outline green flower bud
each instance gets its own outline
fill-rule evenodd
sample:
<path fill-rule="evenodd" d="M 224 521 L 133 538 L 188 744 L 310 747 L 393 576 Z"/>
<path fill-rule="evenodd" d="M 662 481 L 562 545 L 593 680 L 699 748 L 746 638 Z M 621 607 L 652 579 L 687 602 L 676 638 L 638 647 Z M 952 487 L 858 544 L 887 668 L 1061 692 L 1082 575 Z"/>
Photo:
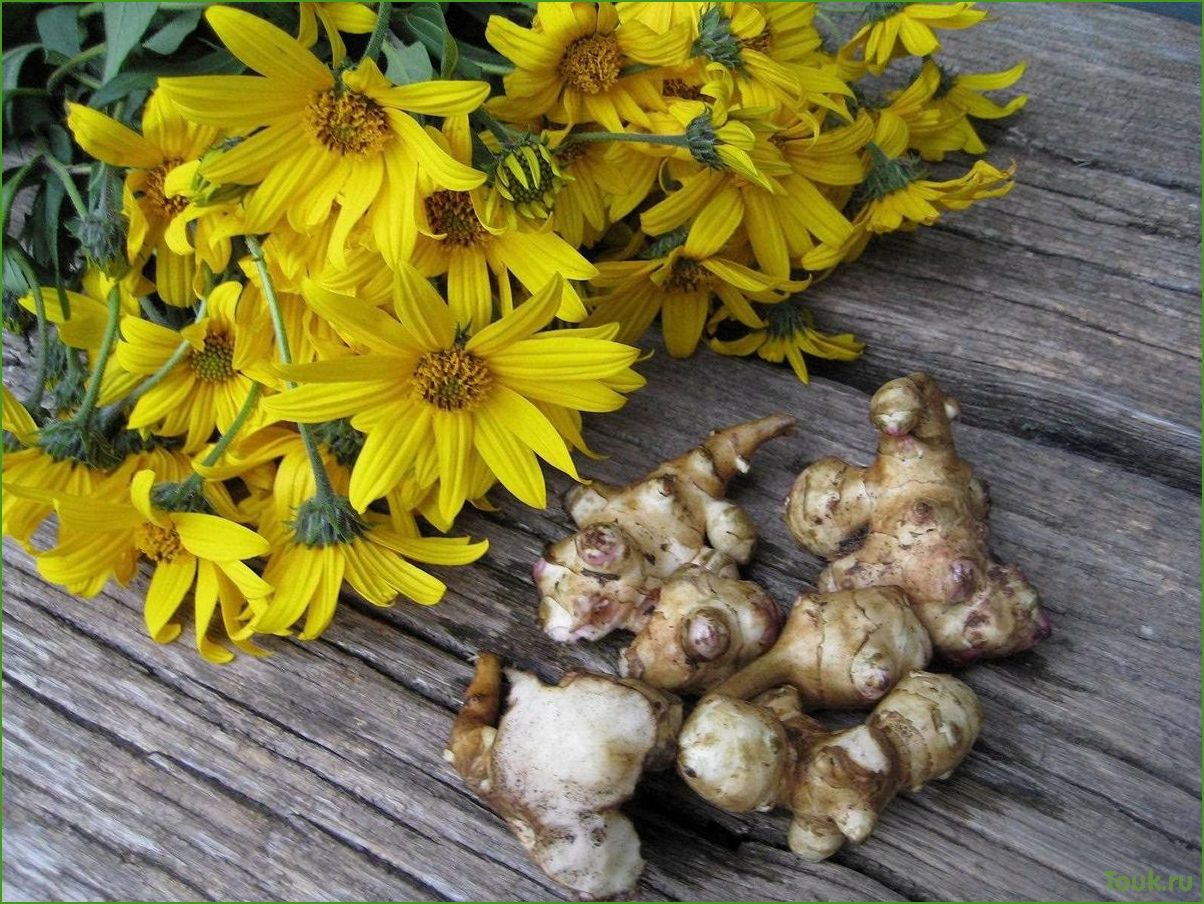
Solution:
<path fill-rule="evenodd" d="M 366 532 L 367 524 L 351 505 L 346 497 L 337 495 L 325 498 L 314 496 L 297 507 L 291 526 L 294 532 L 296 542 L 304 546 L 321 548 L 332 545 L 349 543 Z"/>

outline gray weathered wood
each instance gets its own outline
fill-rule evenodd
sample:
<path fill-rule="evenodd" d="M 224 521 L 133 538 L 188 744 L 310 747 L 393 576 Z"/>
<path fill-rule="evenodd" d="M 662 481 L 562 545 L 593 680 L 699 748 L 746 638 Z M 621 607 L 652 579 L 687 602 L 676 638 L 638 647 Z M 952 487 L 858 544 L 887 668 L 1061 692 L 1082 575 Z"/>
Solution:
<path fill-rule="evenodd" d="M 780 409 L 802 418 L 800 435 L 768 445 L 733 492 L 763 526 L 763 543 L 750 573 L 785 603 L 818 574 L 820 563 L 793 547 L 779 517 L 780 502 L 798 469 L 823 454 L 868 460 L 875 439 L 866 419 L 867 395 L 880 381 L 920 368 L 934 373 L 964 402 L 959 447 L 992 485 L 994 546 L 1001 557 L 1022 563 L 1055 618 L 1055 635 L 1031 653 L 962 673 L 983 698 L 988 721 L 971 757 L 952 779 L 894 801 L 870 842 L 812 866 L 785 851 L 783 815 L 728 816 L 695 799 L 672 773 L 650 777 L 631 805 L 649 865 L 639 895 L 651 899 L 1151 899 L 1108 890 L 1104 871 L 1200 874 L 1200 106 L 1199 29 L 1128 10 L 1078 6 L 1003 6 L 998 21 L 949 39 L 950 56 L 976 71 L 1028 57 L 1027 110 L 993 131 L 993 159 L 1018 161 L 1018 187 L 1011 195 L 912 236 L 890 237 L 811 294 L 825 324 L 853 328 L 871 344 L 862 362 L 821 366 L 811 387 L 800 387 L 786 370 L 704 354 L 685 364 L 658 355 L 644 365 L 650 384 L 620 413 L 591 420 L 591 441 L 613 457 L 582 469 L 605 480 L 625 480 L 696 441 L 708 427 Z M 433 610 L 402 604 L 384 611 L 348 597 L 323 641 L 277 644 L 272 659 L 211 668 L 185 646 L 155 647 L 142 633 L 138 587 L 83 602 L 42 583 L 24 551 L 4 544 L 4 899 L 546 899 L 560 892 L 530 865 L 504 826 L 460 787 L 439 754 L 477 649 L 490 648 L 550 678 L 571 667 L 610 669 L 622 640 L 565 649 L 536 632 L 529 566 L 542 546 L 568 529 L 562 511 L 531 512 L 499 493 L 499 512 L 467 514 L 460 527 L 493 543 L 479 565 L 448 571 L 449 597 Z M 6 342 L 4 364 L 19 372 L 25 349 Z"/>

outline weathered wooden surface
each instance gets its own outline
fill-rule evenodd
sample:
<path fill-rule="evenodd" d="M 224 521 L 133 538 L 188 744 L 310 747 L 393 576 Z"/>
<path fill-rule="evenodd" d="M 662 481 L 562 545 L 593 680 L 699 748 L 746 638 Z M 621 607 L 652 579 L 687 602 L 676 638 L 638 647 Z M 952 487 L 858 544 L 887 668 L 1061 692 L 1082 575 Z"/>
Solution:
<path fill-rule="evenodd" d="M 707 427 L 779 409 L 799 415 L 805 430 L 765 448 L 735 494 L 765 528 L 752 574 L 785 602 L 818 573 L 819 563 L 792 547 L 778 513 L 793 474 L 821 454 L 867 459 L 873 446 L 865 395 L 884 379 L 924 368 L 963 399 L 962 450 L 993 486 L 995 549 L 1025 567 L 1054 617 L 1055 635 L 1032 653 L 963 672 L 986 704 L 986 728 L 968 761 L 951 780 L 894 801 L 871 841 L 814 866 L 786 851 L 781 816 L 729 817 L 695 799 L 672 773 L 647 780 L 631 807 L 649 864 L 639 894 L 650 899 L 1040 899 L 1127 898 L 1105 885 L 1105 870 L 1190 874 L 1200 889 L 1200 29 L 1125 9 L 1075 5 L 1001 7 L 999 21 L 951 39 L 952 56 L 977 71 L 1027 57 L 1030 107 L 994 133 L 996 159 L 1017 159 L 1020 183 L 1011 196 L 912 237 L 889 238 L 811 296 L 825 321 L 855 329 L 871 346 L 861 363 L 827 367 L 809 389 L 781 369 L 704 354 L 685 364 L 658 355 L 645 366 L 651 382 L 623 412 L 593 421 L 591 440 L 614 457 L 586 469 L 602 479 L 626 479 L 697 440 Z M 6 899 L 545 899 L 560 893 L 530 866 L 504 826 L 460 787 L 439 756 L 475 650 L 488 646 L 552 679 L 567 667 L 609 668 L 620 643 L 564 649 L 537 633 L 528 567 L 542 545 L 567 530 L 561 511 L 532 512 L 504 499 L 499 512 L 466 516 L 463 528 L 494 543 L 485 561 L 449 574 L 450 593 L 441 607 L 378 610 L 349 597 L 322 642 L 280 645 L 274 658 L 211 668 L 185 646 L 156 647 L 144 637 L 135 591 L 80 602 L 40 582 L 23 552 L 4 545 L 4 895 Z M 23 350 L 6 347 L 5 365 L 19 365 Z"/>

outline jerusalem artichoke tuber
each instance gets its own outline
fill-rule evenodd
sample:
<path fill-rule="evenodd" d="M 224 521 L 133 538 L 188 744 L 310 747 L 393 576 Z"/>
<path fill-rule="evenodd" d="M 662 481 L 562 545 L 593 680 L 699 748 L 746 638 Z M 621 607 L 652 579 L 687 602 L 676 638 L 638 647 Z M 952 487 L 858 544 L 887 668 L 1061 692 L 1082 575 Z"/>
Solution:
<path fill-rule="evenodd" d="M 501 661 L 493 654 L 481 653 L 463 707 L 454 724 L 445 756 L 464 780 L 508 824 L 533 861 L 552 878 L 586 899 L 614 898 L 633 890 L 643 866 L 635 829 L 619 807 L 630 798 L 644 769 L 665 769 L 672 761 L 682 714 L 680 700 L 637 681 L 576 673 L 566 674 L 558 686 L 547 686 L 525 671 L 505 670 L 511 688 L 506 712 L 500 716 Z"/>
<path fill-rule="evenodd" d="M 696 671 L 705 671 L 707 681 L 717 681 L 736 669 L 755 648 L 769 646 L 781 621 L 776 609 L 754 587 L 720 579 L 738 578 L 737 565 L 748 561 L 758 532 L 744 510 L 724 497 L 727 482 L 736 473 L 748 470 L 748 459 L 762 443 L 793 428 L 794 419 L 779 414 L 715 431 L 703 444 L 666 463 L 638 482 L 622 488 L 596 483 L 571 490 L 565 504 L 579 529 L 574 535 L 549 546 L 534 568 L 534 578 L 540 597 L 540 618 L 544 631 L 557 641 L 595 640 L 618 628 L 638 632 L 646 628 L 670 577 L 685 565 L 694 565 L 715 575 L 710 583 L 694 575 L 674 586 L 674 616 L 658 621 L 654 632 L 675 634 L 666 656 L 688 655 L 684 648 L 696 641 L 710 649 L 701 656 L 689 656 L 691 662 L 713 662 L 705 669 L 678 668 L 667 686 L 685 688 Z M 657 651 L 647 642 L 637 640 L 627 666 L 652 675 L 649 656 Z M 717 608 L 728 615 L 716 621 L 713 612 L 691 612 L 683 599 L 694 595 L 699 609 Z M 723 631 L 737 632 L 724 651 L 714 653 Z M 678 642 L 678 628 L 688 631 L 684 643 Z"/>
<path fill-rule="evenodd" d="M 800 593 L 774 647 L 711 690 L 714 694 L 748 699 L 777 685 L 790 684 L 800 692 L 806 709 L 857 709 L 872 706 L 905 675 L 928 664 L 932 653 L 929 636 L 911 609 L 903 592 L 894 586 L 822 594 Z"/>
<path fill-rule="evenodd" d="M 870 835 L 883 808 L 899 788 L 919 789 L 927 781 L 945 777 L 966 756 L 981 726 L 981 711 L 973 691 L 952 676 L 913 671 L 881 700 L 866 724 L 830 733 L 802 711 L 804 701 L 795 687 L 776 688 L 750 701 L 714 694 L 705 697 L 687 720 L 679 738 L 678 769 L 690 786 L 710 803 L 735 813 L 786 806 L 794 812 L 788 838 L 791 849 L 808 860 L 821 860 L 835 853 L 846 840 L 858 844 Z"/>
<path fill-rule="evenodd" d="M 620 658 L 620 674 L 640 679 L 660 689 L 684 695 L 703 692 L 762 655 L 776 639 L 783 619 L 775 601 L 756 583 L 721 576 L 692 564 L 679 569 L 661 586 L 652 615 Z"/>
<path fill-rule="evenodd" d="M 988 499 L 986 487 L 955 451 L 950 420 L 958 415 L 958 404 L 927 374 L 915 374 L 883 385 L 871 400 L 871 420 L 881 433 L 876 461 L 863 470 L 831 457 L 812 464 L 799 475 L 787 501 L 786 522 L 800 546 L 830 561 L 817 582 L 821 591 L 887 586 L 899 586 L 908 596 L 936 651 L 952 662 L 965 663 L 984 656 L 997 657 L 1028 649 L 1050 634 L 1049 620 L 1034 590 L 1015 565 L 1000 565 L 988 553 Z"/>

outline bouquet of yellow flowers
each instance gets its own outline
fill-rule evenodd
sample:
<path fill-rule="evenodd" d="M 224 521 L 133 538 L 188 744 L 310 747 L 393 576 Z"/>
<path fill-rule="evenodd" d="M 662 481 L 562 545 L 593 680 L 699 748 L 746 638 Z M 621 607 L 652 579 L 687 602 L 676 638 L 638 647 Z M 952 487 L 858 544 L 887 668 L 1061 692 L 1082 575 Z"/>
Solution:
<path fill-rule="evenodd" d="M 415 564 L 466 565 L 485 553 L 487 542 L 447 535 L 464 503 L 485 507 L 496 483 L 528 506 L 546 505 L 543 463 L 576 477 L 573 453 L 589 454 L 581 413 L 615 411 L 642 385 L 639 342 L 658 320 L 666 353 L 689 358 L 704 339 L 716 353 L 785 361 L 807 382 L 806 356 L 851 361 L 863 348 L 851 334 L 819 331 L 804 300 L 830 270 L 859 257 L 872 235 L 914 228 L 1011 189 L 1013 172 L 980 159 L 951 178 L 932 178 L 923 163 L 987 150 L 973 122 L 1004 117 L 1025 104 L 1023 95 L 998 105 L 981 92 L 1010 87 L 1024 70 L 958 74 L 936 58 L 946 32 L 974 26 L 987 15 L 972 3 L 834 5 L 753 2 L 358 3 L 106 4 L 49 6 L 36 13 L 36 42 L 5 50 L 4 331 L 27 340 L 37 365 L 18 372 L 23 398 L 3 388 L 3 532 L 28 548 L 44 577 L 86 597 L 150 564 L 145 626 L 156 642 L 172 641 L 191 619 L 199 652 L 214 663 L 261 652 L 260 635 L 319 636 L 332 621 L 343 584 L 374 604 L 439 602 L 445 585 Z M 37 530 L 53 516 L 53 541 Z"/>

